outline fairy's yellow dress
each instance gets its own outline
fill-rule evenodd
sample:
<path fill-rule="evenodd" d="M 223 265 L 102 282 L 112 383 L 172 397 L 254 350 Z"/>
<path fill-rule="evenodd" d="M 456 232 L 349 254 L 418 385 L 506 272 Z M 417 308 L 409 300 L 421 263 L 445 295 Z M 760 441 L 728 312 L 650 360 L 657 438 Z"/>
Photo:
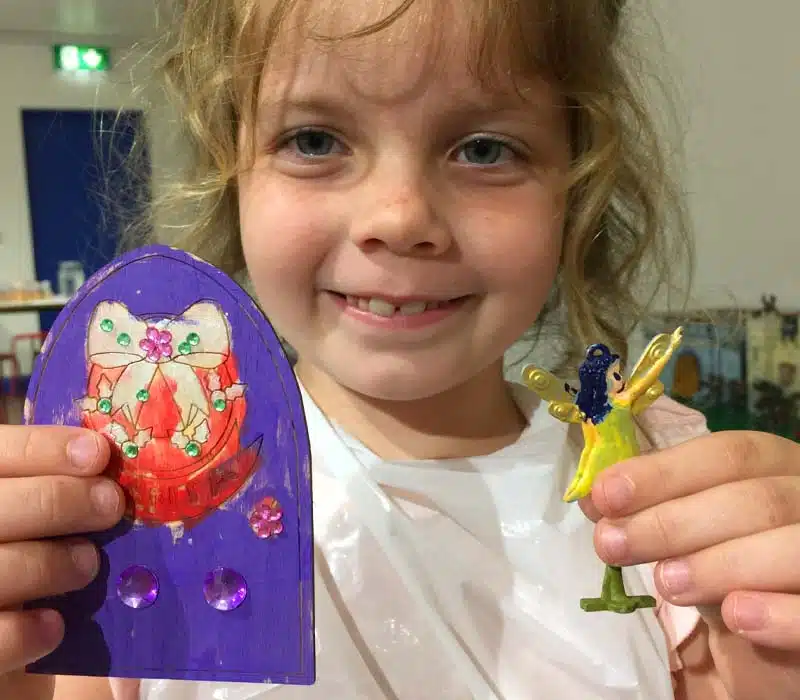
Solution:
<path fill-rule="evenodd" d="M 634 413 L 630 403 L 610 398 L 611 411 L 597 424 L 587 421 L 582 421 L 582 428 L 585 444 L 574 480 L 564 497 L 566 501 L 578 500 L 589 494 L 593 482 L 597 475 L 606 468 L 640 453 L 635 430 Z"/>

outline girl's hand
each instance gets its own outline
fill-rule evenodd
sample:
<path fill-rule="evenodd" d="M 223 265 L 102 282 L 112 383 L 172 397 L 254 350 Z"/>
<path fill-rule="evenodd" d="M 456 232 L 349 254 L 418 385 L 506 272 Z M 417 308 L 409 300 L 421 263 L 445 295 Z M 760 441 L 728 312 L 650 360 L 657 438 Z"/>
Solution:
<path fill-rule="evenodd" d="M 24 602 L 86 587 L 98 573 L 99 555 L 92 543 L 76 538 L 57 540 L 51 538 L 108 529 L 118 522 L 124 512 L 124 500 L 121 489 L 111 480 L 99 476 L 109 460 L 109 446 L 101 436 L 83 429 L 55 426 L 0 426 L 0 674 L 20 669 L 54 650 L 63 638 L 63 619 L 53 610 L 21 611 Z"/>
<path fill-rule="evenodd" d="M 694 439 L 677 447 L 637 457 L 609 468 L 596 479 L 591 498 L 582 507 L 597 522 L 595 543 L 598 554 L 606 562 L 623 566 L 656 561 L 655 580 L 661 597 L 677 605 L 699 607 L 710 629 L 730 641 L 711 649 L 716 666 L 729 690 L 739 689 L 735 678 L 749 670 L 741 664 L 719 657 L 725 650 L 742 649 L 744 639 L 753 653 L 751 672 L 769 669 L 772 658 L 776 677 L 762 678 L 761 683 L 787 680 L 786 673 L 795 674 L 792 687 L 800 689 L 800 445 L 776 436 L 752 432 L 723 432 Z"/>

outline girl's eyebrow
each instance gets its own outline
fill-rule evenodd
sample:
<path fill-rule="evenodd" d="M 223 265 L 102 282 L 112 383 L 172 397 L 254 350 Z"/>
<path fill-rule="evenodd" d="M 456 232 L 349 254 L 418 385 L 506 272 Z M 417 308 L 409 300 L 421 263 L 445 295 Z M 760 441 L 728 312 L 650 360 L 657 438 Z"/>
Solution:
<path fill-rule="evenodd" d="M 486 99 L 466 99 L 461 102 L 452 102 L 449 110 L 445 110 L 461 118 L 472 118 L 477 120 L 499 116 L 522 117 L 528 120 L 533 116 L 537 116 L 544 112 L 546 106 L 540 101 L 526 101 L 517 97 L 513 98 L 501 92 Z"/>
<path fill-rule="evenodd" d="M 484 93 L 466 92 L 462 93 L 454 92 L 448 100 L 443 100 L 444 106 L 441 113 L 447 117 L 469 120 L 477 120 L 494 117 L 499 115 L 524 117 L 529 120 L 533 114 L 538 116 L 548 110 L 542 100 L 533 99 L 527 100 L 519 95 L 502 91 L 493 91 Z M 302 93 L 279 96 L 267 96 L 261 100 L 258 110 L 260 119 L 273 120 L 289 113 L 337 118 L 351 117 L 359 110 L 352 100 L 346 100 L 339 94 L 325 92 L 316 93 Z"/>
<path fill-rule="evenodd" d="M 323 116 L 333 118 L 342 118 L 353 113 L 352 105 L 348 107 L 347 102 L 339 96 L 331 95 L 290 95 L 275 97 L 268 96 L 260 101 L 258 108 L 258 115 L 260 120 L 274 120 L 282 117 L 289 113 L 296 113 L 307 115 Z"/>

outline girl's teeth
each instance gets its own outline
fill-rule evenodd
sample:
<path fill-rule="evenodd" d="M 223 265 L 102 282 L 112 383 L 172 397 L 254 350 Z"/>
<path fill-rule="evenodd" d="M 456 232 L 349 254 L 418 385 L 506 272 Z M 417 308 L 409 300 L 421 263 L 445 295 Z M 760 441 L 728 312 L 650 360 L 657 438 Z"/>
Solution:
<path fill-rule="evenodd" d="M 369 299 L 352 296 L 346 296 L 347 304 L 365 311 L 384 317 L 390 317 L 396 313 L 406 316 L 423 313 L 425 310 L 437 308 L 442 305 L 440 302 L 427 302 L 421 301 L 407 302 L 399 307 L 389 302 L 382 299 L 374 298 Z"/>
<path fill-rule="evenodd" d="M 399 311 L 400 315 L 412 315 L 421 313 L 425 311 L 428 306 L 427 302 L 419 301 L 411 302 L 404 304 L 399 307 Z"/>
<path fill-rule="evenodd" d="M 373 314 L 386 317 L 390 317 L 394 314 L 396 307 L 392 304 L 383 300 L 373 298 L 368 301 L 368 310 Z"/>

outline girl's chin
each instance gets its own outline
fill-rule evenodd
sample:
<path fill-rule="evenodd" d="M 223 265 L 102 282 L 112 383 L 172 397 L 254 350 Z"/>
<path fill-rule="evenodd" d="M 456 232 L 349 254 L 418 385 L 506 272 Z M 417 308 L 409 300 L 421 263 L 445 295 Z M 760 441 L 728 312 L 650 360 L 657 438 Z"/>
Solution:
<path fill-rule="evenodd" d="M 310 372 L 298 363 L 297 372 L 301 381 L 312 392 L 344 391 L 377 401 L 412 401 L 423 400 L 439 394 L 450 388 L 439 381 L 427 381 L 418 375 L 409 376 L 397 371 L 378 375 L 347 371 L 337 372 L 328 370 L 324 378 L 319 376 L 319 369 Z"/>
<path fill-rule="evenodd" d="M 448 363 L 440 361 L 437 365 L 412 362 L 403 363 L 396 360 L 382 367 L 378 362 L 360 362 L 355 357 L 352 362 L 340 363 L 328 363 L 324 366 L 305 364 L 301 361 L 297 365 L 297 372 L 300 379 L 312 393 L 344 390 L 377 401 L 397 401 L 402 402 L 421 401 L 437 396 L 453 389 L 479 373 L 479 367 L 472 372 L 464 361 Z M 498 379 L 502 382 L 502 370 L 498 369 Z"/>

